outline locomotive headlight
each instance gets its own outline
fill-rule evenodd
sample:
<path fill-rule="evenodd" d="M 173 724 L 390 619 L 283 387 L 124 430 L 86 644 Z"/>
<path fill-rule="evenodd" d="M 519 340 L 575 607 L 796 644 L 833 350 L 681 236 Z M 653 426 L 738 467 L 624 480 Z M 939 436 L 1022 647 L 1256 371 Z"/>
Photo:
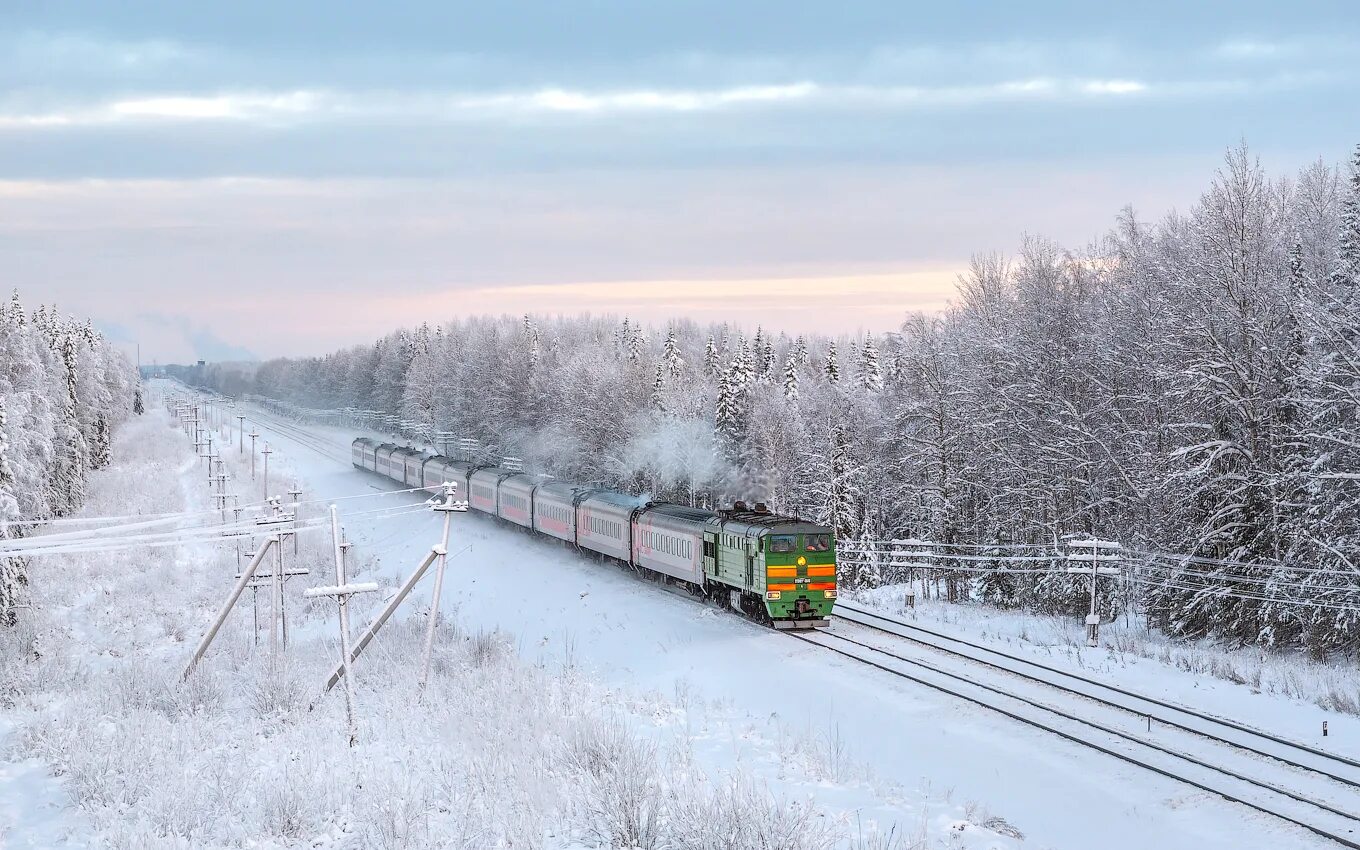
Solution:
<path fill-rule="evenodd" d="M 806 565 L 807 561 L 805 556 L 800 555 L 796 560 L 797 565 L 801 567 Z"/>
<path fill-rule="evenodd" d="M 766 597 L 767 601 L 778 601 L 781 597 L 781 591 L 766 591 Z"/>

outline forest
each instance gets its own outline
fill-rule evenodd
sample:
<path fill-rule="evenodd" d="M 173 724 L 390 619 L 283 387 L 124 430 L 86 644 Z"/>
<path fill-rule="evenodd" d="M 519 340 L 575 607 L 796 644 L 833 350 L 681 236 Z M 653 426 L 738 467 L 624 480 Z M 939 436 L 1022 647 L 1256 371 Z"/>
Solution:
<path fill-rule="evenodd" d="M 88 472 L 108 466 L 114 432 L 130 415 L 143 413 L 140 380 L 131 363 L 96 331 L 90 321 L 63 315 L 54 307 L 41 306 L 29 316 L 16 291 L 8 303 L 0 304 L 0 538 L 22 537 L 36 522 L 68 516 L 84 504 Z M 0 625 L 13 623 L 28 581 L 23 557 L 0 557 Z"/>
<path fill-rule="evenodd" d="M 1169 555 L 1142 567 L 1135 602 L 1171 634 L 1271 646 L 1302 646 L 1316 655 L 1360 646 L 1360 149 L 1342 166 L 1318 161 L 1292 176 L 1270 176 L 1244 145 L 1231 149 L 1195 205 L 1152 222 L 1125 208 L 1098 242 L 1078 249 L 1025 235 L 1015 256 L 975 255 L 948 310 L 906 316 L 891 334 L 799 335 L 684 320 L 653 328 L 619 317 L 479 317 L 394 331 L 378 341 L 318 357 L 180 371 L 183 378 L 231 394 L 250 393 L 310 408 L 382 411 L 413 437 L 442 431 L 477 440 L 486 456 L 515 455 L 534 471 L 714 506 L 745 496 L 834 526 L 840 540 L 925 539 L 944 551 L 990 552 L 1090 535 Z M 1032 578 L 998 563 L 966 583 L 972 596 L 997 604 L 1036 606 L 1081 587 L 1070 576 Z M 93 408 L 63 413 L 77 386 L 47 418 L 88 445 L 91 458 L 101 427 Z M 52 360 L 51 332 L 33 347 Z M 60 502 L 31 507 L 57 513 Z"/>

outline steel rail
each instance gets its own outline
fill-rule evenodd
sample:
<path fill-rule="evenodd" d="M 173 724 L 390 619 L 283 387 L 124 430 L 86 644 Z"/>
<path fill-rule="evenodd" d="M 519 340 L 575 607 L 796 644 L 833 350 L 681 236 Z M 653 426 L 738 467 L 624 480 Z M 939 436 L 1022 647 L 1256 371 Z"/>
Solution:
<path fill-rule="evenodd" d="M 870 659 L 851 651 L 821 642 L 823 638 L 834 638 L 902 662 L 1033 707 L 1078 724 L 1085 725 L 1157 752 L 1163 753 L 1349 820 L 1356 820 L 1354 815 L 1287 790 L 1238 774 L 1227 768 L 1200 760 L 1044 704 L 980 683 L 920 661 L 899 656 L 889 651 L 830 632 L 805 633 L 790 631 L 784 634 L 891 674 L 980 706 L 1012 719 L 1198 789 L 1246 806 L 1302 828 L 1354 850 L 1360 850 L 1360 841 L 1281 812 L 1241 795 L 1180 774 L 1131 754 L 1118 751 L 1108 744 L 1097 742 L 981 698 Z"/>
<path fill-rule="evenodd" d="M 869 610 L 838 601 L 837 610 L 880 620 L 900 628 L 922 633 L 1032 667 L 1191 717 L 1209 724 L 1229 729 L 1340 764 L 1360 768 L 1360 761 L 1332 753 L 1224 718 L 1219 717 L 1079 674 Z M 1217 735 L 1172 719 L 1088 693 L 945 646 L 891 629 L 841 615 L 842 619 L 1010 673 L 1014 675 L 1142 716 L 1152 718 L 1164 724 L 1305 770 L 1319 774 L 1347 785 L 1360 788 L 1360 782 L 1247 744 Z"/>

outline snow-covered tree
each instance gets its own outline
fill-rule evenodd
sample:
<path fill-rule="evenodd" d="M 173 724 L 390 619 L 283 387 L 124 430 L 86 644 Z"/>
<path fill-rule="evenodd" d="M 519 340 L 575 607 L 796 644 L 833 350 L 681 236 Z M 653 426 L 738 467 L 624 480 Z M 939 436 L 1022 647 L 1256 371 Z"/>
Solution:
<path fill-rule="evenodd" d="M 674 327 L 670 327 L 663 348 L 663 361 L 666 372 L 672 380 L 680 378 L 683 372 L 684 362 Z M 710 345 L 712 341 L 710 336 Z"/>
<path fill-rule="evenodd" d="M 656 410 L 660 412 L 665 412 L 666 408 L 665 399 L 665 369 L 664 364 L 658 364 L 656 370 L 651 392 L 650 399 L 651 406 Z"/>
<path fill-rule="evenodd" d="M 840 370 L 837 357 L 836 344 L 834 340 L 831 340 L 828 345 L 827 355 L 825 363 L 824 371 L 826 379 L 831 383 L 838 383 L 840 376 Z"/>
<path fill-rule="evenodd" d="M 0 540 L 13 537 L 14 524 L 21 518 L 18 502 L 15 496 L 16 482 L 10 462 L 9 428 L 4 394 L 0 394 Z M 0 626 L 12 626 L 16 621 L 16 611 L 26 579 L 24 560 L 19 557 L 0 557 Z"/>
<path fill-rule="evenodd" d="M 879 352 L 873 340 L 872 333 L 867 333 L 860 354 L 858 368 L 856 377 L 858 386 L 862 389 L 869 392 L 881 392 L 883 388 L 883 377 L 879 359 Z"/>
<path fill-rule="evenodd" d="M 783 397 L 790 402 L 796 401 L 799 396 L 799 388 L 798 365 L 796 357 L 791 353 L 785 362 L 782 386 Z"/>
<path fill-rule="evenodd" d="M 1355 148 L 1351 161 L 1347 192 L 1341 206 L 1341 232 L 1339 238 L 1340 270 L 1343 284 L 1352 288 L 1360 287 L 1360 143 Z"/>

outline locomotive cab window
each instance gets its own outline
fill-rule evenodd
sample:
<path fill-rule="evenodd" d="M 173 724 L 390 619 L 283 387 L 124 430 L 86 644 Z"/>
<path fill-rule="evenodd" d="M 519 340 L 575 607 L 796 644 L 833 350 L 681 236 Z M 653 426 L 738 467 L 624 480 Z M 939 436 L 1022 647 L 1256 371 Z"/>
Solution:
<path fill-rule="evenodd" d="M 773 535 L 768 538 L 767 550 L 772 553 L 791 553 L 795 551 L 797 547 L 797 537 L 794 535 Z M 811 549 L 811 543 L 809 543 L 809 549 Z"/>
<path fill-rule="evenodd" d="M 807 551 L 819 552 L 830 550 L 830 534 L 810 534 L 806 536 L 806 547 Z"/>

